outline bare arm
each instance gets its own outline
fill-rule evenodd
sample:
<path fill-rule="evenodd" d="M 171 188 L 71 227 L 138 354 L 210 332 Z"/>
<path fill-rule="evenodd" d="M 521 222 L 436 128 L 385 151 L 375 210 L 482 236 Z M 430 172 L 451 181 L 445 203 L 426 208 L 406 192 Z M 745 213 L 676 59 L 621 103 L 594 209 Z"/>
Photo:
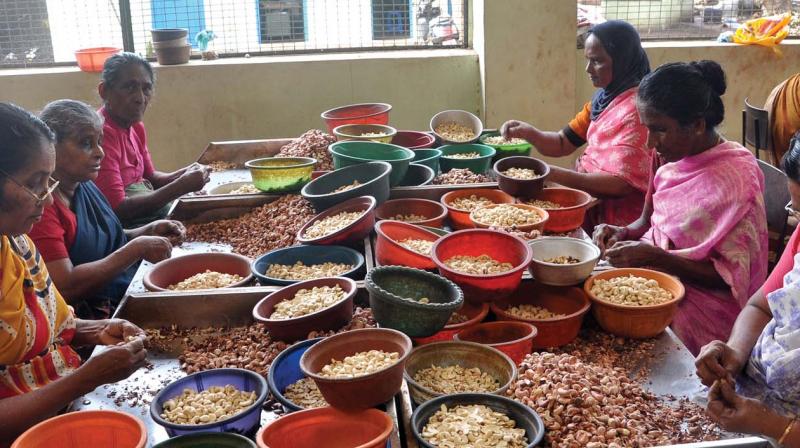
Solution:
<path fill-rule="evenodd" d="M 189 167 L 186 167 L 179 170 L 169 173 L 158 171 L 157 170 L 152 173 L 148 179 L 153 185 L 156 190 L 163 187 L 179 178 L 186 170 Z"/>
<path fill-rule="evenodd" d="M 553 157 L 562 157 L 573 153 L 577 148 L 564 135 L 562 131 L 555 132 L 549 131 L 542 131 L 527 123 L 515 120 L 510 120 L 503 124 L 500 131 L 502 136 L 507 139 L 516 138 L 522 138 L 533 144 L 540 153 L 546 156 Z"/>
<path fill-rule="evenodd" d="M 622 179 L 613 175 L 602 173 L 583 173 L 555 166 L 551 166 L 550 174 L 547 180 L 572 188 L 582 190 L 598 198 L 608 198 L 623 197 L 632 193 L 636 190 Z"/>
<path fill-rule="evenodd" d="M 747 304 L 737 318 L 728 341 L 728 345 L 737 352 L 742 354 L 746 358 L 750 353 L 755 345 L 763 330 L 773 317 L 769 307 L 766 295 L 762 289 L 759 289 L 749 300 Z"/>

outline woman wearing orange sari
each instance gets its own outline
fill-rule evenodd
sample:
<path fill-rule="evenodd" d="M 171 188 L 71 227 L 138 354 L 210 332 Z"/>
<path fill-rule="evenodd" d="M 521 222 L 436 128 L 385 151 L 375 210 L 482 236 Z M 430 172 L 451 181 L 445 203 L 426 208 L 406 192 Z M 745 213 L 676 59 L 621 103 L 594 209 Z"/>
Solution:
<path fill-rule="evenodd" d="M 771 138 L 771 147 L 773 160 L 776 164 L 782 160 L 784 154 L 788 151 L 790 142 L 795 133 L 800 129 L 800 73 L 792 76 L 774 88 L 764 105 L 769 114 Z"/>
<path fill-rule="evenodd" d="M 74 318 L 73 313 L 52 283 L 45 264 L 31 240 L 25 235 L 42 215 L 44 207 L 52 203 L 52 194 L 58 183 L 51 178 L 55 163 L 52 132 L 38 118 L 14 105 L 0 102 L 0 446 L 6 446 L 28 428 L 62 410 L 73 400 L 101 385 L 124 379 L 144 364 L 146 355 L 143 345 L 144 335 L 141 329 L 126 321 L 116 319 L 89 321 Z M 73 347 L 104 344 L 109 347 L 83 364 Z"/>

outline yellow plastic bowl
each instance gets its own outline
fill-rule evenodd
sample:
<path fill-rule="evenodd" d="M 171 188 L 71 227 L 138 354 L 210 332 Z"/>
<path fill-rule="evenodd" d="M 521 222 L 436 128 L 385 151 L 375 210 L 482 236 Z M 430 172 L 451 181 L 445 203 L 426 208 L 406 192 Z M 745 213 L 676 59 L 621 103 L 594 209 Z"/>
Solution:
<path fill-rule="evenodd" d="M 390 143 L 397 133 L 396 129 L 390 126 L 375 124 L 346 124 L 334 128 L 333 132 L 338 141 L 354 140 L 359 141 L 371 141 L 383 143 Z M 377 134 L 372 136 L 368 134 Z"/>
<path fill-rule="evenodd" d="M 303 186 L 311 180 L 311 175 L 317 160 L 313 158 L 300 157 L 282 158 L 269 157 L 248 161 L 245 165 L 250 171 L 253 185 L 261 191 L 269 193 L 280 193 L 300 190 Z"/>

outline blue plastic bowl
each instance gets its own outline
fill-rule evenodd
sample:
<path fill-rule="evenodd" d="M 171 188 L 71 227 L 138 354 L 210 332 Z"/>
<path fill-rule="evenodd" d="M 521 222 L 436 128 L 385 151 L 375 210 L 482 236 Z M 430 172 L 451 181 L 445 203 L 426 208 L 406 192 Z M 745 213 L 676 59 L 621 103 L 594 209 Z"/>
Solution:
<path fill-rule="evenodd" d="M 257 445 L 252 441 L 241 435 L 230 433 L 208 432 L 199 433 L 174 437 L 153 446 L 153 448 L 257 448 Z"/>
<path fill-rule="evenodd" d="M 231 368 L 221 368 L 196 373 L 174 381 L 168 385 L 157 394 L 151 403 L 150 412 L 152 419 L 157 423 L 165 428 L 170 437 L 201 432 L 229 432 L 251 437 L 256 433 L 260 425 L 262 406 L 267 397 L 268 387 L 266 380 L 260 375 L 250 370 Z M 258 396 L 254 404 L 240 413 L 222 421 L 207 424 L 191 425 L 174 424 L 165 420 L 160 416 L 163 410 L 163 403 L 180 395 L 185 388 L 200 392 L 212 386 L 225 386 L 230 385 L 241 391 L 255 391 Z"/>
<path fill-rule="evenodd" d="M 288 386 L 306 377 L 299 365 L 300 359 L 307 349 L 314 344 L 325 338 L 315 338 L 296 343 L 283 351 L 275 358 L 269 368 L 268 383 L 269 390 L 276 399 L 290 412 L 298 411 L 304 409 L 298 406 L 282 395 Z"/>
<path fill-rule="evenodd" d="M 327 262 L 348 264 L 355 267 L 339 276 L 358 280 L 363 279 L 364 275 L 363 269 L 365 262 L 364 256 L 355 250 L 344 246 L 309 246 L 302 245 L 277 249 L 261 256 L 251 263 L 251 271 L 261 285 L 291 285 L 301 280 L 287 280 L 268 277 L 265 273 L 269 265 L 274 264 L 292 265 L 301 260 L 305 265 L 319 264 Z"/>

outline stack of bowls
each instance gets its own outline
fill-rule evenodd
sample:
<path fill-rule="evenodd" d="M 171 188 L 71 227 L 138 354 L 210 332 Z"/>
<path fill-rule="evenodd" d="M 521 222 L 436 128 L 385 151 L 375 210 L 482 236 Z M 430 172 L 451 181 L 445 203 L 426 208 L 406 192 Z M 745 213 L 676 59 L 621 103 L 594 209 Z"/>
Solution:
<path fill-rule="evenodd" d="M 188 29 L 153 29 L 151 33 L 154 48 L 157 60 L 160 65 L 173 65 L 188 63 L 191 53 L 191 46 L 187 40 L 188 33 Z"/>

